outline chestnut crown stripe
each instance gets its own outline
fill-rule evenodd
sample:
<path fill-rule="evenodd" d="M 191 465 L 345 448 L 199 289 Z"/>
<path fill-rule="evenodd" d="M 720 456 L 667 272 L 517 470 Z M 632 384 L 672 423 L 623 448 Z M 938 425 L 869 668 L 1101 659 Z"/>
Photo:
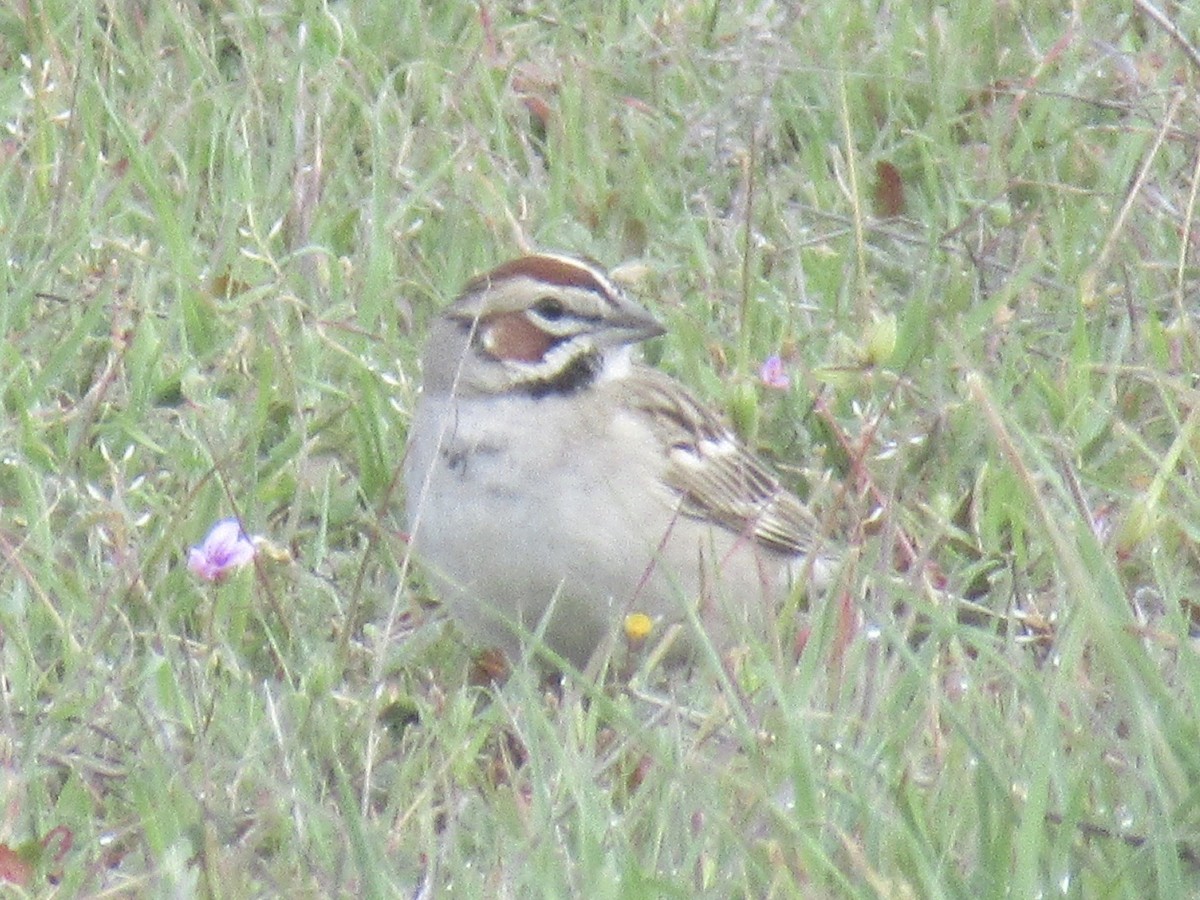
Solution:
<path fill-rule="evenodd" d="M 618 292 L 614 285 L 597 271 L 582 261 L 545 254 L 541 254 L 512 260 L 470 280 L 463 293 L 469 293 L 480 290 L 507 279 L 524 276 L 553 286 L 588 290 L 609 298 Z"/>

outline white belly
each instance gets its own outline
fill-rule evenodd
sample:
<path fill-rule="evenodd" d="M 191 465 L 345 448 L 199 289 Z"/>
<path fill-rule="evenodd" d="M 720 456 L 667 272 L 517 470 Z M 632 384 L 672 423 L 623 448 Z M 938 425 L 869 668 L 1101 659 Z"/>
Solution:
<path fill-rule="evenodd" d="M 774 605 L 763 593 L 775 593 L 787 560 L 755 548 L 751 541 L 676 514 L 677 498 L 659 480 L 667 462 L 646 425 L 600 402 L 592 406 L 598 415 L 581 423 L 565 398 L 517 396 L 482 400 L 421 399 L 417 414 L 446 424 L 413 434 L 406 461 L 407 515 L 415 555 L 433 579 L 454 618 L 474 638 L 514 654 L 519 645 L 516 634 L 541 632 L 549 648 L 581 667 L 609 634 L 620 628 L 628 612 L 643 612 L 664 623 L 686 620 L 685 604 L 706 601 L 743 611 Z"/>

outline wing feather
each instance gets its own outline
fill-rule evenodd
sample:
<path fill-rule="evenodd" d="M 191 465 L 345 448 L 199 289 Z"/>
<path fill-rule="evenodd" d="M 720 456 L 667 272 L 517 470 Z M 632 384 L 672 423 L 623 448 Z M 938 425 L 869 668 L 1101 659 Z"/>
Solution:
<path fill-rule="evenodd" d="M 667 452 L 668 463 L 665 480 L 681 496 L 681 513 L 694 518 L 712 521 L 738 534 L 750 537 L 762 546 L 784 554 L 795 555 L 808 552 L 814 543 L 818 523 L 803 503 L 782 485 L 764 463 L 752 453 L 721 420 L 702 406 L 678 382 L 655 370 L 639 366 L 634 377 L 625 381 L 632 393 L 631 406 L 642 411 L 659 435 Z"/>

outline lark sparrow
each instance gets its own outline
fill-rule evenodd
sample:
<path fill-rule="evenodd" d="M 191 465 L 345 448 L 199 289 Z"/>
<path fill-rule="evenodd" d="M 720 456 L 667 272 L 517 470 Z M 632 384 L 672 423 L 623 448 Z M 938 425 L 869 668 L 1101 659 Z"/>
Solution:
<path fill-rule="evenodd" d="M 433 321 L 424 353 L 422 389 L 411 424 L 404 474 L 411 546 L 454 618 L 469 636 L 515 657 L 523 637 L 537 636 L 555 653 L 582 669 L 633 614 L 653 624 L 652 634 L 683 634 L 673 658 L 682 658 L 696 646 L 690 626 L 698 621 L 718 649 L 758 632 L 797 579 L 819 584 L 830 577 L 831 558 L 815 551 L 817 529 L 809 512 L 720 420 L 674 379 L 632 360 L 633 345 L 665 333 L 660 323 L 592 262 L 562 255 L 540 254 L 515 259 L 469 281 L 458 298 Z"/>

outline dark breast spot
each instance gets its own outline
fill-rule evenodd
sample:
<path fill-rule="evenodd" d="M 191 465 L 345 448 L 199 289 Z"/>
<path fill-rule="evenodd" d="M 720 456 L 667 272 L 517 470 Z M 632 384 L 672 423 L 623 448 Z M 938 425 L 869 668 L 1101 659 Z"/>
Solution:
<path fill-rule="evenodd" d="M 440 447 L 439 454 L 447 469 L 460 479 L 466 479 L 471 462 L 482 457 L 492 457 L 500 455 L 503 451 L 501 447 L 493 444 L 483 443 L 468 447 L 461 444 Z"/>

